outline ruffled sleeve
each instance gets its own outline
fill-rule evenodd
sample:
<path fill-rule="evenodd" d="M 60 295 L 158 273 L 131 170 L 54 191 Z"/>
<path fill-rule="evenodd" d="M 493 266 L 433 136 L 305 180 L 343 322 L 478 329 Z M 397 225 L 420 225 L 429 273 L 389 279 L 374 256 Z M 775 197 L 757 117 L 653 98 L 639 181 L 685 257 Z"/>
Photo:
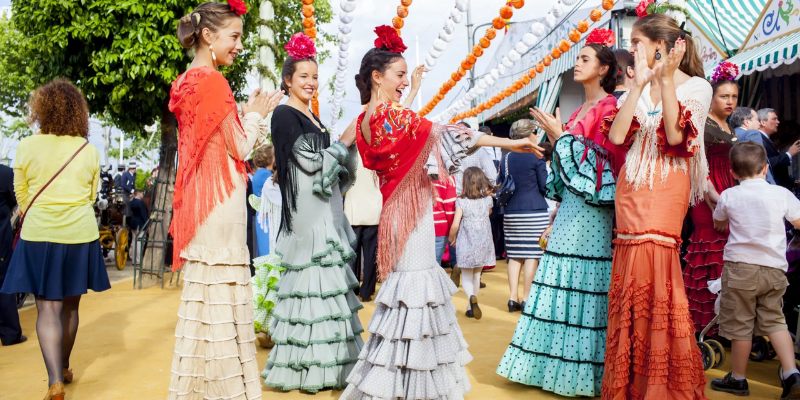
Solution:
<path fill-rule="evenodd" d="M 599 150 L 585 144 L 580 138 L 573 135 L 563 135 L 555 144 L 551 163 L 552 173 L 548 175 L 547 186 L 547 197 L 558 202 L 563 201 L 563 197 L 566 190 L 585 199 L 585 203 L 597 206 L 613 206 L 616 183 L 610 163 L 606 162 L 598 163 Z M 602 170 L 598 174 L 597 165 L 602 165 Z"/>
<path fill-rule="evenodd" d="M 325 197 L 330 197 L 333 193 L 331 188 L 340 181 L 341 175 L 347 175 L 347 170 L 343 167 L 349 155 L 348 149 L 340 142 L 335 142 L 330 146 L 322 151 L 316 152 L 311 142 L 311 134 L 304 134 L 296 141 L 293 149 L 296 159 L 298 168 L 306 173 L 315 175 L 314 179 L 313 192 Z"/>
<path fill-rule="evenodd" d="M 454 173 L 458 168 L 462 160 L 476 150 L 476 145 L 479 138 L 485 134 L 482 132 L 474 131 L 461 125 L 442 125 L 434 124 L 432 131 L 438 137 L 439 141 L 438 150 L 442 157 L 443 167 L 450 173 Z"/>
<path fill-rule="evenodd" d="M 678 92 L 679 111 L 678 124 L 683 136 L 682 142 L 674 146 L 668 144 L 663 118 L 656 132 L 657 142 L 660 150 L 667 156 L 689 158 L 693 156 L 701 147 L 702 135 L 713 95 L 713 90 L 707 81 L 700 79 L 703 84 L 693 85 L 685 85 L 687 90 Z"/>
<path fill-rule="evenodd" d="M 594 139 L 600 146 L 609 150 L 623 149 L 625 151 L 629 150 L 635 140 L 636 134 L 640 129 L 641 125 L 636 115 L 633 116 L 630 126 L 623 142 L 621 145 L 615 145 L 610 140 L 610 130 L 613 123 L 616 118 L 619 111 L 619 106 L 607 110 L 600 119 L 598 130 L 598 134 Z M 628 93 L 624 93 L 617 102 L 617 105 L 623 104 L 628 97 Z"/>

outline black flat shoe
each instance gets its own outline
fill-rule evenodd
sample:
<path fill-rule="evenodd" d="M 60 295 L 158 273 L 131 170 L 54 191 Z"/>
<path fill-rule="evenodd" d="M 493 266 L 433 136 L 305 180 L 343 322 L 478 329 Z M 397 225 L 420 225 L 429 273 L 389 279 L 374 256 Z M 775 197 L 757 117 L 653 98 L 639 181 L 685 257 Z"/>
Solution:
<path fill-rule="evenodd" d="M 749 387 L 746 379 L 738 380 L 733 378 L 731 371 L 722 378 L 712 379 L 711 386 L 712 390 L 730 393 L 735 395 L 744 396 L 749 396 Z"/>
<path fill-rule="evenodd" d="M 474 318 L 474 315 L 472 310 L 467 310 L 465 313 L 466 317 L 469 318 Z"/>
<path fill-rule="evenodd" d="M 28 339 L 26 336 L 22 335 L 21 335 L 19 339 L 17 341 L 9 343 L 3 343 L 3 346 L 10 346 L 23 343 L 27 341 Z"/>
<path fill-rule="evenodd" d="M 517 302 L 512 300 L 509 300 L 507 304 L 508 308 L 508 310 L 510 313 L 521 310 L 521 306 L 520 303 Z"/>
<path fill-rule="evenodd" d="M 472 295 L 469 299 L 471 309 L 470 311 L 472 312 L 473 316 L 476 320 L 480 320 L 482 317 L 482 312 L 478 304 L 478 301 L 476 296 Z"/>
<path fill-rule="evenodd" d="M 486 288 L 486 284 L 484 282 L 480 282 L 480 287 L 481 289 Z"/>
<path fill-rule="evenodd" d="M 782 379 L 783 391 L 781 397 L 782 400 L 789 399 L 795 400 L 796 399 L 800 399 L 800 373 L 793 373 L 790 377 L 786 379 Z"/>
<path fill-rule="evenodd" d="M 525 309 L 526 302 L 524 301 L 520 303 L 520 307 L 519 309 L 522 313 Z"/>

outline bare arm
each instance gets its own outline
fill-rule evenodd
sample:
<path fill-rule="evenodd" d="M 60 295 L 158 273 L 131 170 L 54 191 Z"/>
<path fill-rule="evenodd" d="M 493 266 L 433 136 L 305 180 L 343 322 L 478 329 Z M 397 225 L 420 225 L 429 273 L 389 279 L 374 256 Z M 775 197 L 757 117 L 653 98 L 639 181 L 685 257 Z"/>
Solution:
<path fill-rule="evenodd" d="M 669 52 L 663 65 L 656 68 L 659 73 L 659 77 L 662 106 L 663 107 L 662 114 L 668 144 L 674 146 L 682 143 L 684 139 L 683 134 L 679 126 L 679 106 L 674 79 L 674 76 L 680 65 L 686 50 L 686 44 L 684 40 L 678 39 L 673 48 Z"/>
<path fill-rule="evenodd" d="M 403 102 L 403 106 L 406 108 L 411 108 L 412 104 L 420 89 L 423 76 L 424 72 L 426 72 L 424 65 L 420 65 L 415 68 L 412 74 L 411 84 L 411 88 L 409 93 Z"/>
<path fill-rule="evenodd" d="M 653 78 L 656 72 L 648 66 L 646 55 L 646 50 L 643 44 L 639 43 L 636 50 L 635 59 L 636 78 L 635 85 L 632 85 L 622 106 L 619 110 L 610 129 L 609 136 L 609 140 L 616 145 L 620 145 L 624 143 L 632 124 L 637 104 L 642 94 L 644 88 Z"/>
<path fill-rule="evenodd" d="M 456 208 L 456 210 L 449 234 L 449 242 L 451 245 L 455 245 L 460 224 L 463 214 L 462 208 Z"/>

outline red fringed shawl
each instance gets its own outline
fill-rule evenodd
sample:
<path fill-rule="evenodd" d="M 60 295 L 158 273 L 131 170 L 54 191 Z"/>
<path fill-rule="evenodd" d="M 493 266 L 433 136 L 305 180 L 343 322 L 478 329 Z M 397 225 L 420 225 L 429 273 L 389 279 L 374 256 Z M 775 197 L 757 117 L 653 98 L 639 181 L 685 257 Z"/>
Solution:
<path fill-rule="evenodd" d="M 361 126 L 365 113 L 360 115 L 357 122 L 356 142 L 365 167 L 376 171 L 380 180 L 380 186 L 384 201 L 379 223 L 378 254 L 379 277 L 384 280 L 394 268 L 401 255 L 411 233 L 431 206 L 432 186 L 424 167 L 436 139 L 436 135 L 431 134 L 433 123 L 396 103 L 386 103 L 378 106 L 369 121 L 371 136 L 369 144 L 362 135 Z"/>
<path fill-rule="evenodd" d="M 173 82 L 170 94 L 169 110 L 175 114 L 178 122 L 178 165 L 173 204 L 173 215 L 169 231 L 173 238 L 173 271 L 179 270 L 184 262 L 179 255 L 193 239 L 198 227 L 202 225 L 216 205 L 230 196 L 234 188 L 234 175 L 228 166 L 229 153 L 226 147 L 226 136 L 230 135 L 223 125 L 233 123 L 241 127 L 234 97 L 227 81 L 221 73 L 211 68 L 203 67 L 189 70 Z M 235 159 L 236 166 L 235 173 L 246 178 L 245 162 Z"/>

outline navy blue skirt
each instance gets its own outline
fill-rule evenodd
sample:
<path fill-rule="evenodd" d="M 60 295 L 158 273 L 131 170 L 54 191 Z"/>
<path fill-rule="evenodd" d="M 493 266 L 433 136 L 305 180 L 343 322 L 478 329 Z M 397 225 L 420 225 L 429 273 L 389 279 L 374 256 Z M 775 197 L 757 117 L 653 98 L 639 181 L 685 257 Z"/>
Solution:
<path fill-rule="evenodd" d="M 48 242 L 38 242 L 19 240 L 13 254 L 0 293 L 32 293 L 36 296 L 48 300 L 58 300 L 87 293 L 88 289 L 99 292 L 109 289 L 110 285 L 99 241 L 77 244 L 64 244 Z"/>

